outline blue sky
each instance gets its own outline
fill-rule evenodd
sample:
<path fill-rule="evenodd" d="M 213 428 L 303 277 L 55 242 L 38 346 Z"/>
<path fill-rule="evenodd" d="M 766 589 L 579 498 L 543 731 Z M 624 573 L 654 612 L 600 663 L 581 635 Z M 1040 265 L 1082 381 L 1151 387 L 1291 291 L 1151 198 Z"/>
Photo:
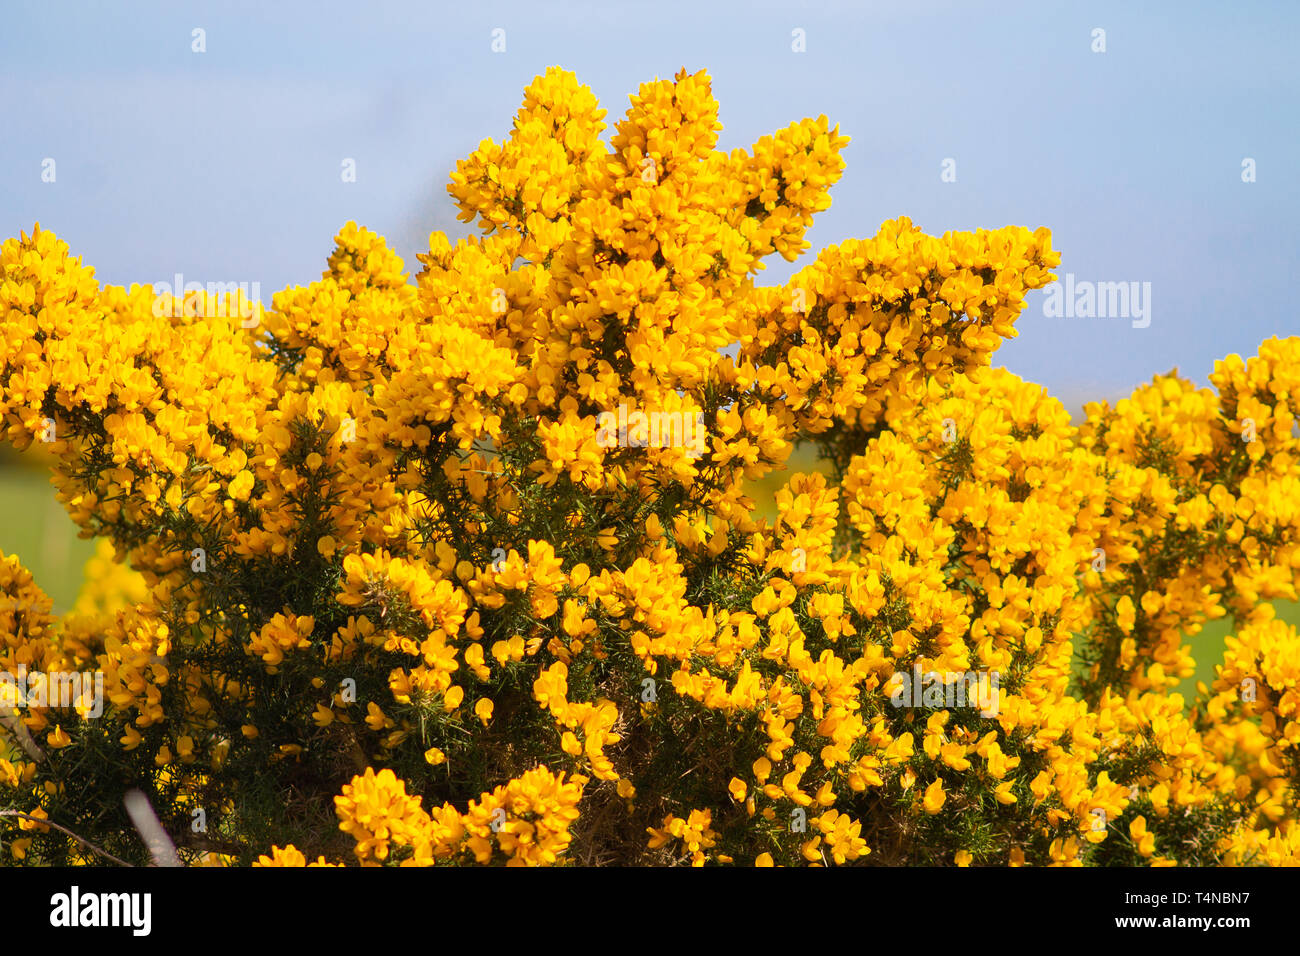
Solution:
<path fill-rule="evenodd" d="M 809 237 L 814 248 L 875 233 L 881 221 L 905 214 L 928 232 L 1017 225 L 1050 227 L 1066 272 L 1085 282 L 1151 282 L 1151 323 L 1142 329 L 1123 318 L 1048 318 L 1038 292 L 995 361 L 1047 386 L 1073 409 L 1090 397 L 1116 397 L 1173 366 L 1200 382 L 1225 353 L 1254 354 L 1262 338 L 1300 333 L 1300 319 L 1288 298 L 1300 269 L 1300 72 L 1294 65 L 1300 3 L 969 3 L 763 3 L 106 3 L 6 1 L 0 55 L 6 133 L 0 150 L 0 237 L 42 226 L 57 231 L 105 282 L 238 281 L 259 282 L 263 295 L 318 278 L 338 229 L 350 219 L 384 234 L 413 267 L 432 229 L 465 236 L 444 189 L 453 164 L 484 139 L 507 135 L 527 82 L 553 64 L 573 70 L 617 119 L 642 81 L 705 68 L 721 105 L 722 149 L 743 146 L 800 118 L 824 113 L 852 138 L 845 173 Z M 779 282 L 797 268 L 776 260 L 760 281 Z M 506 52 L 491 52 L 491 30 L 505 29 Z M 341 161 L 356 160 L 357 182 L 342 182 Z M 193 29 L 205 30 L 206 53 L 191 52 Z M 806 53 L 791 51 L 794 29 L 806 31 Z M 56 161 L 56 182 L 42 182 L 42 161 Z M 1255 160 L 1256 182 L 1242 182 L 1242 161 Z M 956 182 L 941 181 L 942 163 L 956 160 Z M 1105 29 L 1105 53 L 1093 52 L 1095 28 Z"/>

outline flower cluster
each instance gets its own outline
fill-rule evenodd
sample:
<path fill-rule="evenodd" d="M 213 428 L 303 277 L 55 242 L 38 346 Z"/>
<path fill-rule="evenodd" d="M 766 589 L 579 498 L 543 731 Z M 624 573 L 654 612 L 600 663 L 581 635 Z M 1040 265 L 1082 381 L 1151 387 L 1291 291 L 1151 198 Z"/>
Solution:
<path fill-rule="evenodd" d="M 829 247 L 780 287 L 757 284 L 765 256 L 798 257 L 843 168 L 844 136 L 823 117 L 804 120 L 729 155 L 717 150 L 718 108 L 704 72 L 643 84 L 606 143 L 604 111 L 572 75 L 554 68 L 532 82 L 505 142 L 484 141 L 451 175 L 450 196 L 486 234 L 455 243 L 435 232 L 413 281 L 380 236 L 348 223 L 318 281 L 250 307 L 155 309 L 151 288 L 102 286 L 53 234 L 39 229 L 0 245 L 0 434 L 18 449 L 42 448 L 61 501 L 82 533 L 101 541 L 82 602 L 61 619 L 16 559 L 0 556 L 0 648 L 6 670 L 103 674 L 104 712 L 40 701 L 3 715 L 2 799 L 126 859 L 145 858 L 118 796 L 142 787 L 187 862 L 280 865 L 622 864 L 1282 865 L 1300 857 L 1300 638 L 1271 602 L 1295 599 L 1300 567 L 1300 338 L 1266 341 L 1256 357 L 1219 362 L 1208 389 L 1166 374 L 1116 404 L 1091 404 L 1079 424 L 1045 391 L 992 364 L 992 356 L 1059 261 L 1046 228 L 925 235 L 904 217 L 870 238 Z M 43 823 L 5 819 L 0 844 L 14 861 L 90 862 L 85 847 Z M 1225 615 L 1235 624 L 1214 681 L 1187 701 L 1174 688 L 1195 669 L 1187 637 Z M 760 505 L 755 489 L 797 455 L 817 458 Z M 640 441 L 628 421 L 653 414 L 657 441 Z"/>

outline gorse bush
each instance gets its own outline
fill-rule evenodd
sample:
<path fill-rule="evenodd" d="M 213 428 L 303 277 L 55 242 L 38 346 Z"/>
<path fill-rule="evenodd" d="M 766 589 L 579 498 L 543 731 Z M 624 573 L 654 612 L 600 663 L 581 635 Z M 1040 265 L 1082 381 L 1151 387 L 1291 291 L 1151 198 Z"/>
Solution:
<path fill-rule="evenodd" d="M 1300 639 L 1268 602 L 1294 598 L 1300 559 L 1300 338 L 1264 342 L 1256 358 L 1219 361 L 1207 390 L 1169 373 L 1074 426 L 1060 401 L 989 362 L 1034 291 L 1054 280 L 1050 232 L 1015 227 L 931 237 L 899 218 L 870 239 L 828 247 L 781 287 L 754 284 L 766 255 L 796 259 L 844 166 L 839 129 L 807 118 L 728 156 L 717 150 L 718 112 L 704 72 L 643 85 L 606 145 L 598 101 L 570 75 L 554 68 L 531 84 L 506 142 L 485 141 L 452 173 L 450 195 L 488 234 L 453 244 L 435 232 L 414 283 L 380 236 L 347 224 L 320 280 L 260 303 L 105 286 L 40 227 L 0 249 L 0 412 L 8 442 L 52 451 L 57 495 L 83 533 L 106 541 L 90 594 L 62 620 L 15 557 L 0 560 L 4 669 L 26 675 L 26 699 L 8 701 L 0 839 L 10 861 L 89 864 L 101 851 L 140 864 L 150 856 L 123 807 L 123 794 L 141 788 L 187 863 L 536 864 L 1277 864 L 1297 862 Z M 1188 702 L 1172 689 L 1194 671 L 1185 637 L 1226 614 L 1236 623 L 1214 683 Z M 821 471 L 790 476 L 767 519 L 752 497 L 756 481 L 781 471 L 796 445 L 817 451 Z M 103 708 L 52 694 L 68 672 L 103 675 Z"/>

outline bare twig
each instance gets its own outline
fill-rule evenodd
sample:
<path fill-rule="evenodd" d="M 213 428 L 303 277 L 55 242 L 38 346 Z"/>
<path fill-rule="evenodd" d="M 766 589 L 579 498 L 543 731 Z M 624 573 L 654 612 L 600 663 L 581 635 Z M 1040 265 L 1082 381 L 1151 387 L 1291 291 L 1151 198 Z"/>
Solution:
<path fill-rule="evenodd" d="M 47 756 L 35 742 L 27 728 L 18 716 L 11 714 L 0 714 L 0 724 L 22 748 L 33 761 L 44 762 Z"/>
<path fill-rule="evenodd" d="M 128 814 L 150 851 L 156 866 L 165 867 L 179 867 L 183 865 L 177 855 L 173 844 L 154 813 L 147 798 L 141 790 L 133 789 L 126 794 L 124 801 Z"/>
<path fill-rule="evenodd" d="M 131 867 L 131 864 L 97 847 L 66 828 L 49 820 L 18 811 L 12 810 L 0 810 L 0 817 L 7 816 L 17 817 L 56 829 L 75 840 L 81 845 L 95 853 L 126 867 Z"/>

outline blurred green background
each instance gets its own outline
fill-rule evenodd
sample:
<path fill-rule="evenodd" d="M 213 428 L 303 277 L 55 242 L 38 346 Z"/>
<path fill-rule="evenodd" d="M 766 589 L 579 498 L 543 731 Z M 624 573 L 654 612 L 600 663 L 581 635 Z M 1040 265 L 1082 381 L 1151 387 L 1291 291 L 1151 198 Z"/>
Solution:
<path fill-rule="evenodd" d="M 71 608 L 81 588 L 85 563 L 94 552 L 94 542 L 77 538 L 77 529 L 62 506 L 56 501 L 48 464 L 36 458 L 37 451 L 20 455 L 7 446 L 0 446 L 0 551 L 7 555 L 16 555 L 33 575 L 37 583 L 53 601 L 55 613 L 65 613 Z"/>

